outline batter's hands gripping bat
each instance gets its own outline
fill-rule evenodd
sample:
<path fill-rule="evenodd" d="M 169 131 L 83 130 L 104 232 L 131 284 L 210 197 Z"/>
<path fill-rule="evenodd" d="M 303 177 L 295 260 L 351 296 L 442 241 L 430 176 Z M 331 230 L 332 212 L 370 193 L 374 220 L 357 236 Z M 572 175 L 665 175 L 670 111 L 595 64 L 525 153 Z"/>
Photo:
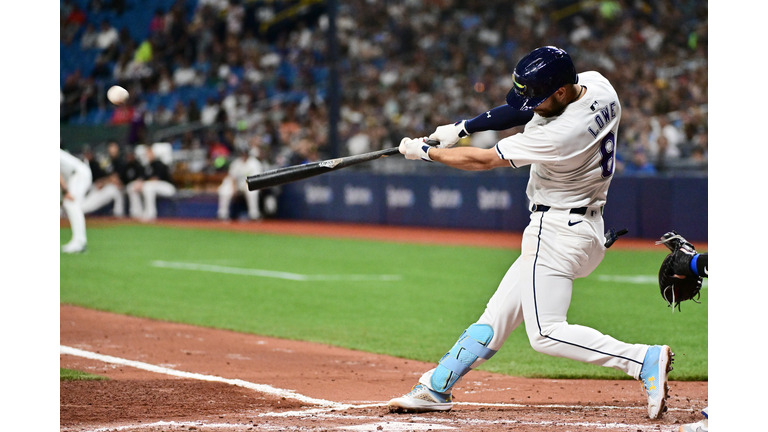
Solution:
<path fill-rule="evenodd" d="M 291 166 L 280 168 L 255 175 L 246 177 L 247 186 L 249 191 L 253 191 L 276 186 L 304 179 L 372 160 L 399 153 L 398 147 L 394 147 L 363 154 Z M 439 141 L 429 140 L 425 142 L 432 146 L 438 145 Z"/>

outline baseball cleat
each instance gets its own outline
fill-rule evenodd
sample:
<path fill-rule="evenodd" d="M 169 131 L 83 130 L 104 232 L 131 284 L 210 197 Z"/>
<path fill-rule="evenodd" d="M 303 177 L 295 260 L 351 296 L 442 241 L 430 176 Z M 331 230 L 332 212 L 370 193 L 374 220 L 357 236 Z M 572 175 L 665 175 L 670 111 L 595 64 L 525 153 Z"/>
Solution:
<path fill-rule="evenodd" d="M 82 245 L 70 242 L 61 247 L 61 252 L 69 254 L 73 254 L 84 253 L 87 251 L 87 245 L 84 244 Z"/>
<path fill-rule="evenodd" d="M 649 347 L 646 353 L 640 375 L 647 396 L 648 404 L 648 414 L 650 419 L 657 419 L 667 410 L 666 401 L 669 392 L 668 381 L 668 373 L 673 369 L 672 366 L 674 355 L 668 346 L 662 346 L 657 345 Z"/>
<path fill-rule="evenodd" d="M 389 411 L 402 413 L 407 412 L 413 412 L 450 411 L 453 405 L 451 393 L 440 393 L 432 390 L 420 383 L 413 387 L 411 391 L 404 396 L 392 399 L 388 404 Z"/>
<path fill-rule="evenodd" d="M 698 422 L 694 423 L 686 424 L 679 427 L 679 432 L 708 432 L 708 407 L 701 412 L 706 418 Z"/>

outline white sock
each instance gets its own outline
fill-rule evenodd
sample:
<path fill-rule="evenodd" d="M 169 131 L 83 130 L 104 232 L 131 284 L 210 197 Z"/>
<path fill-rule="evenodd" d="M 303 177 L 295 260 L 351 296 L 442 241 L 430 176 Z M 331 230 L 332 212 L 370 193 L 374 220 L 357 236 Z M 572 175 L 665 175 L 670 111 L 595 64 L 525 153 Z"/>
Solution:
<path fill-rule="evenodd" d="M 66 214 L 70 222 L 72 233 L 72 238 L 71 242 L 77 242 L 83 245 L 87 244 L 85 217 L 82 209 L 80 205 L 74 201 L 66 199 L 63 202 L 63 206 Z"/>

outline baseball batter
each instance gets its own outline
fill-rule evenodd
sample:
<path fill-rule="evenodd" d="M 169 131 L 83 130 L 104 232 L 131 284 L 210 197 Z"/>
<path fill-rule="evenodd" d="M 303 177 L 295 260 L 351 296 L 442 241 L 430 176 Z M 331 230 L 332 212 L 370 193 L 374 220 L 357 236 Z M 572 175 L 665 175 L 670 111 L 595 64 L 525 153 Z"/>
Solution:
<path fill-rule="evenodd" d="M 428 139 L 440 141 L 437 147 L 426 146 L 427 137 L 417 139 L 403 138 L 399 149 L 407 158 L 438 162 L 462 170 L 488 170 L 493 168 L 530 166 L 530 176 L 526 191 L 531 205 L 530 222 L 523 234 L 521 255 L 507 271 L 479 319 L 464 331 L 454 346 L 441 358 L 437 367 L 425 373 L 410 392 L 389 402 L 391 411 L 444 411 L 452 408 L 451 388 L 467 373 L 489 359 L 500 349 L 511 332 L 523 322 L 532 347 L 539 352 L 618 369 L 643 382 L 647 395 L 649 418 L 656 419 L 666 410 L 667 378 L 673 355 L 668 346 L 625 343 L 591 328 L 568 323 L 566 317 L 570 303 L 574 279 L 588 276 L 603 259 L 606 249 L 602 214 L 614 170 L 615 148 L 622 111 L 618 96 L 608 80 L 597 72 L 584 72 L 577 75 L 570 56 L 557 47 L 542 47 L 531 52 L 518 63 L 514 71 L 514 84 L 503 105 L 472 119 L 438 127 Z M 490 149 L 470 147 L 449 148 L 462 137 L 483 130 L 511 128 L 526 121 L 524 132 L 503 139 Z"/>
<path fill-rule="evenodd" d="M 85 252 L 87 245 L 85 218 L 82 206 L 84 198 L 93 181 L 91 171 L 87 164 L 64 150 L 60 148 L 60 186 L 63 197 L 62 206 L 70 222 L 72 234 L 71 241 L 61 247 L 61 251 L 65 253 L 78 253 Z"/>

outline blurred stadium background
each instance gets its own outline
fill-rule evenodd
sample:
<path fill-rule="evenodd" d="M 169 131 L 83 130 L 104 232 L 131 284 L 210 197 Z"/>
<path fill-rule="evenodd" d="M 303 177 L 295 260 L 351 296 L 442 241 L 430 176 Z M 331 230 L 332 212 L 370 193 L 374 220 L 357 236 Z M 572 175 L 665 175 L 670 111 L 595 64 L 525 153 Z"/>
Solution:
<path fill-rule="evenodd" d="M 694 241 L 707 241 L 708 73 L 708 2 L 689 0 L 525 0 L 509 2 L 430 0 L 391 1 L 335 0 L 254 1 L 246 0 L 61 0 L 60 5 L 60 147 L 78 155 L 87 147 L 103 162 L 110 141 L 130 149 L 158 143 L 165 147 L 178 194 L 158 200 L 158 216 L 216 218 L 216 190 L 238 150 L 253 151 L 269 169 L 396 146 L 403 136 L 426 136 L 437 126 L 472 117 L 503 103 L 515 63 L 532 48 L 554 44 L 570 52 L 578 71 L 597 70 L 609 78 L 618 91 L 624 111 L 620 130 L 616 173 L 606 213 L 606 225 L 627 226 L 632 237 L 655 238 L 672 228 Z M 434 164 L 419 164 L 394 157 L 265 192 L 277 206 L 262 205 L 266 217 L 412 225 L 519 230 L 526 224 L 525 169 L 488 173 L 462 173 Z M 459 145 L 487 147 L 514 131 L 478 133 L 462 140 Z M 105 99 L 111 85 L 123 86 L 132 94 L 128 105 L 116 108 Z M 689 209 L 683 215 L 672 213 L 676 207 Z"/>

